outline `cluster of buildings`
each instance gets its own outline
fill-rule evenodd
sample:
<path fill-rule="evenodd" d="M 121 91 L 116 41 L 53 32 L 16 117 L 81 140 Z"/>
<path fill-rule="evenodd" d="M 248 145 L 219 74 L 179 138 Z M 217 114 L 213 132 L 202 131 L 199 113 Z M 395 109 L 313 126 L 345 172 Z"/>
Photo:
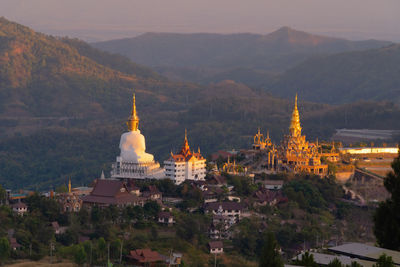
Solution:
<path fill-rule="evenodd" d="M 137 114 L 136 107 L 135 94 L 133 97 L 133 104 L 131 114 L 127 122 L 128 128 L 128 132 L 122 133 L 119 145 L 121 152 L 112 166 L 111 178 L 126 181 L 133 179 L 163 179 L 167 178 L 173 180 L 176 184 L 180 184 L 187 180 L 199 181 L 205 179 L 206 171 L 206 159 L 201 155 L 199 147 L 197 152 L 191 150 L 188 142 L 186 130 L 183 146 L 177 154 L 171 153 L 170 157 L 164 161 L 164 168 L 161 168 L 159 163 L 154 160 L 154 156 L 146 152 L 146 147 L 145 138 L 141 133 L 139 129 L 139 117 Z"/>

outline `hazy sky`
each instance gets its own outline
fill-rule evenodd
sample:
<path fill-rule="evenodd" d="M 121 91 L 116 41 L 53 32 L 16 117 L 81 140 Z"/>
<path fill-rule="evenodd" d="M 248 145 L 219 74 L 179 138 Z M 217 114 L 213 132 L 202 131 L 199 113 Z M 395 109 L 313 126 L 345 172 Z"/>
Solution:
<path fill-rule="evenodd" d="M 66 35 L 83 38 L 87 40 L 106 39 L 131 36 L 136 33 L 153 31 L 162 32 L 211 32 L 226 33 L 241 32 L 268 33 L 282 26 L 288 26 L 301 30 L 317 33 L 356 39 L 374 38 L 400 41 L 400 0 L 139 0 L 0 0 L 0 15 L 12 20 L 29 26 L 36 30 L 57 35 Z"/>

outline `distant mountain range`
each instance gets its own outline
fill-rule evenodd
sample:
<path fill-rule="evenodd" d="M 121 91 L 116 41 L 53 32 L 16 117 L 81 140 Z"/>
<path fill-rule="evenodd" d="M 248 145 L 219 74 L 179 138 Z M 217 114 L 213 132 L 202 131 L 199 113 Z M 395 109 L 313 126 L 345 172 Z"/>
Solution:
<path fill-rule="evenodd" d="M 135 62 L 152 67 L 163 66 L 182 67 L 215 68 L 215 69 L 252 68 L 270 71 L 282 71 L 314 55 L 380 47 L 390 44 L 390 42 L 373 40 L 361 41 L 351 41 L 342 39 L 319 36 L 296 30 L 287 27 L 283 27 L 267 35 L 251 34 L 205 34 L 148 33 L 132 38 L 114 40 L 103 42 L 93 43 L 94 46 L 103 50 L 121 54 L 127 56 Z"/>
<path fill-rule="evenodd" d="M 225 80 L 233 80 L 257 88 L 263 89 L 275 95 L 283 97 L 290 97 L 296 92 L 302 93 L 305 100 L 332 104 L 349 103 L 360 100 L 386 100 L 399 102 L 399 52 L 398 45 L 385 41 L 370 40 L 362 41 L 352 41 L 315 35 L 285 27 L 266 35 L 248 34 L 233 34 L 229 35 L 215 34 L 194 34 L 148 33 L 132 38 L 108 41 L 92 44 L 96 47 L 109 51 L 124 54 L 136 62 L 153 67 L 156 71 L 174 80 L 189 81 L 204 84 L 214 83 Z"/>
<path fill-rule="evenodd" d="M 107 171 L 118 152 L 119 135 L 126 130 L 123 124 L 130 112 L 132 92 L 136 91 L 140 128 L 146 137 L 148 150 L 161 162 L 173 150 L 179 148 L 182 141 L 184 129 L 188 128 L 190 144 L 194 150 L 199 146 L 205 155 L 217 150 L 248 147 L 257 128 L 268 129 L 273 140 L 278 141 L 288 129 L 294 94 L 289 96 L 290 100 L 275 97 L 264 90 L 258 90 L 231 80 L 220 81 L 206 86 L 185 82 L 173 82 L 147 68 L 133 62 L 125 57 L 98 50 L 83 42 L 75 39 L 56 38 L 39 33 L 0 17 L 0 182 L 8 187 L 29 187 L 46 188 L 72 177 L 74 183 L 86 183 L 97 177 L 103 168 Z M 336 128 L 351 127 L 374 128 L 399 128 L 400 108 L 389 103 L 364 102 L 342 106 L 334 106 L 306 102 L 300 93 L 300 110 L 303 129 L 309 139 L 330 137 Z"/>

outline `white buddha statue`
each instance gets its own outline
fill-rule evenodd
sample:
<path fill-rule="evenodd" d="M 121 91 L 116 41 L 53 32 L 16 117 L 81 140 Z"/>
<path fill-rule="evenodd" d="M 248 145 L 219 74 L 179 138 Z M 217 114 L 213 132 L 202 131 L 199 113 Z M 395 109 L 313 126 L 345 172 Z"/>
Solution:
<path fill-rule="evenodd" d="M 154 160 L 154 156 L 150 154 L 145 152 L 146 149 L 145 138 L 140 132 L 139 128 L 138 130 L 139 118 L 136 112 L 135 95 L 133 95 L 133 105 L 131 114 L 127 122 L 128 128 L 128 132 L 122 134 L 120 141 L 120 145 L 119 145 L 121 152 L 120 156 L 124 162 L 144 163 L 153 162 Z"/>

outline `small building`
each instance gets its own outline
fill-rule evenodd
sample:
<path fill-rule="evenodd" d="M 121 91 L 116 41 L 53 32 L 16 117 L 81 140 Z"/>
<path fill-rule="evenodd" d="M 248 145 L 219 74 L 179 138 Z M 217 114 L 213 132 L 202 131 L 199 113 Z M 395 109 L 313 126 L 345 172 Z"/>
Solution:
<path fill-rule="evenodd" d="M 220 175 L 214 175 L 209 179 L 207 181 L 208 186 L 216 186 L 218 187 L 227 186 L 227 182 L 225 177 Z"/>
<path fill-rule="evenodd" d="M 137 196 L 140 196 L 141 192 L 140 193 L 140 188 L 137 186 L 136 186 L 135 182 L 131 179 L 129 179 L 127 183 L 127 187 L 130 193 Z"/>
<path fill-rule="evenodd" d="M 254 204 L 260 206 L 266 206 L 264 205 L 274 206 L 280 203 L 284 203 L 288 201 L 287 197 L 283 195 L 282 191 L 270 190 L 263 188 L 260 189 L 254 193 L 254 196 L 256 200 Z"/>
<path fill-rule="evenodd" d="M 17 242 L 16 238 L 12 237 L 10 237 L 9 240 L 10 248 L 15 251 L 16 250 L 20 249 L 22 246 Z"/>
<path fill-rule="evenodd" d="M 200 152 L 200 148 L 198 148 L 198 152 L 191 151 L 188 142 L 187 133 L 185 129 L 185 136 L 184 143 L 179 153 L 175 154 L 171 153 L 170 158 L 164 161 L 165 173 L 166 177 L 172 180 L 177 184 L 181 184 L 186 180 L 191 180 L 198 181 L 205 180 L 206 172 L 206 159 L 202 156 Z"/>
<path fill-rule="evenodd" d="M 388 256 L 392 257 L 393 261 L 396 265 L 400 265 L 400 252 L 398 251 L 381 248 L 360 243 L 348 243 L 342 245 L 328 248 L 328 251 L 338 254 L 367 261 L 371 261 L 376 262 L 381 255 L 385 254 Z"/>
<path fill-rule="evenodd" d="M 349 266 L 352 262 L 356 262 L 360 264 L 367 267 L 372 266 L 372 263 L 370 264 L 367 262 L 352 258 L 347 256 L 343 256 L 327 254 L 313 252 L 309 252 L 309 254 L 313 256 L 314 261 L 320 266 L 326 266 L 334 260 L 337 259 L 344 265 Z M 299 259 L 300 261 L 304 254 L 303 252 L 293 259 Z"/>
<path fill-rule="evenodd" d="M 235 222 L 239 221 L 241 217 L 242 212 L 244 208 L 244 203 L 232 202 L 225 201 L 227 202 L 218 202 L 206 203 L 205 206 L 205 210 L 207 213 L 211 213 L 215 215 L 221 215 L 226 216 L 230 218 L 233 218 Z"/>
<path fill-rule="evenodd" d="M 170 212 L 163 211 L 158 214 L 158 222 L 164 224 L 171 225 L 175 223 L 174 218 Z"/>
<path fill-rule="evenodd" d="M 217 202 L 218 201 L 218 197 L 217 193 L 214 192 L 210 190 L 206 190 L 208 191 L 203 191 L 202 194 L 204 200 L 204 204 L 205 203 Z"/>
<path fill-rule="evenodd" d="M 144 206 L 145 200 L 130 193 L 125 183 L 119 180 L 105 179 L 101 179 L 96 182 L 93 190 L 89 195 L 82 198 L 83 204 L 84 205 L 89 207 L 94 205 L 103 206 L 115 205 L 121 207 L 130 205 L 137 206 Z"/>
<path fill-rule="evenodd" d="M 82 206 L 82 203 L 81 196 L 85 195 L 88 191 L 89 190 L 85 190 L 84 192 L 77 190 L 73 191 L 72 189 L 71 180 L 69 180 L 68 185 L 68 192 L 64 193 L 57 194 L 56 197 L 57 200 L 61 205 L 62 212 L 79 212 Z"/>
<path fill-rule="evenodd" d="M 213 254 L 219 254 L 223 253 L 223 242 L 221 241 L 211 241 L 210 243 L 209 241 L 208 247 L 209 245 L 210 253 Z"/>
<path fill-rule="evenodd" d="M 162 194 L 155 185 L 149 185 L 147 190 L 143 192 L 142 193 L 142 197 L 146 199 L 146 200 L 157 201 L 161 201 L 162 199 Z"/>
<path fill-rule="evenodd" d="M 132 264 L 136 266 L 147 266 L 151 267 L 156 266 L 164 262 L 164 257 L 163 259 L 162 255 L 157 252 L 150 249 L 135 249 L 137 250 L 132 250 L 128 256 L 126 256 L 127 259 L 129 264 Z"/>
<path fill-rule="evenodd" d="M 12 209 L 17 215 L 22 216 L 28 211 L 27 205 L 24 203 L 19 201 L 19 202 L 16 203 L 11 205 Z"/>
<path fill-rule="evenodd" d="M 180 266 L 182 264 L 182 260 L 183 254 L 181 253 L 171 253 L 173 254 L 169 256 L 166 260 L 167 265 L 170 266 Z"/>
<path fill-rule="evenodd" d="M 262 180 L 264 181 L 259 181 L 263 186 L 265 189 L 274 190 L 281 190 L 284 184 L 284 181 L 282 180 Z"/>
<path fill-rule="evenodd" d="M 60 227 L 57 221 L 55 221 L 51 223 L 51 225 L 54 231 L 55 235 L 64 234 L 66 231 L 67 227 Z"/>

